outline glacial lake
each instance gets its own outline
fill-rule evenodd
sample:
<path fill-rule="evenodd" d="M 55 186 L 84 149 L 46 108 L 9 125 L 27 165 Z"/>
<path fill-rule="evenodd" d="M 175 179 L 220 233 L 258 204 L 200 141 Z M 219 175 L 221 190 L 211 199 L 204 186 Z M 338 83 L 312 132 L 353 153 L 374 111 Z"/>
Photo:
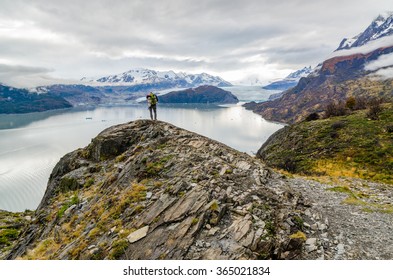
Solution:
<path fill-rule="evenodd" d="M 118 106 L 110 106 L 91 108 L 77 108 L 47 112 L 18 115 L 0 115 L 0 209 L 11 211 L 22 211 L 36 208 L 44 194 L 49 176 L 53 168 L 62 156 L 78 148 L 85 147 L 99 133 L 110 126 L 135 120 L 150 118 L 146 105 L 135 104 Z M 200 134 L 221 142 L 240 151 L 253 155 L 272 133 L 283 127 L 283 125 L 266 121 L 262 117 L 244 109 L 240 103 L 236 105 L 221 106 L 209 105 L 170 105 L 158 104 L 158 119 Z M 266 100 L 270 94 L 275 92 L 261 90 L 253 87 L 234 87 L 229 89 L 242 101 L 257 100 Z"/>

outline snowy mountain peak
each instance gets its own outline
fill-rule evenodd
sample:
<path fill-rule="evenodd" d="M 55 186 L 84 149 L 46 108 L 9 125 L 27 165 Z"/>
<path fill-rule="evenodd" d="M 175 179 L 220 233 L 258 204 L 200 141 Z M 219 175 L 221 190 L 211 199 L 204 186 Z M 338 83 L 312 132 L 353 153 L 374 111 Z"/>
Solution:
<path fill-rule="evenodd" d="M 298 80 L 303 77 L 305 77 L 309 74 L 310 74 L 312 70 L 311 66 L 307 67 L 305 67 L 302 69 L 296 71 L 289 74 L 285 79 L 290 80 L 288 79 L 294 80 Z"/>
<path fill-rule="evenodd" d="M 285 90 L 289 88 L 294 87 L 302 77 L 306 77 L 307 76 L 314 71 L 311 67 L 312 66 L 309 66 L 291 73 L 286 77 L 283 79 L 275 81 L 269 84 L 264 86 L 263 88 L 269 90 Z"/>
<path fill-rule="evenodd" d="M 230 83 L 217 76 L 213 76 L 206 73 L 196 74 L 188 74 L 183 72 L 177 73 L 171 70 L 169 71 L 159 71 L 142 68 L 135 68 L 119 74 L 96 78 L 82 78 L 81 81 L 109 85 L 123 85 L 127 86 L 138 85 L 161 85 L 168 84 L 168 86 L 177 87 L 194 87 L 202 85 L 227 86 L 231 85 Z"/>
<path fill-rule="evenodd" d="M 336 50 L 337 51 L 345 49 L 349 49 L 354 47 L 358 47 L 362 46 L 371 41 L 379 39 L 386 36 L 393 35 L 393 12 L 387 12 L 380 15 L 372 21 L 372 23 L 361 33 L 354 37 L 350 38 L 344 38 L 341 42 L 339 46 Z"/>
<path fill-rule="evenodd" d="M 385 12 L 380 14 L 375 18 L 374 22 L 380 26 L 382 24 L 388 19 L 392 17 L 393 15 L 393 11 L 387 11 Z"/>
<path fill-rule="evenodd" d="M 388 18 L 382 15 L 380 15 L 373 21 L 372 25 L 373 24 L 377 27 L 381 26 L 386 20 Z"/>

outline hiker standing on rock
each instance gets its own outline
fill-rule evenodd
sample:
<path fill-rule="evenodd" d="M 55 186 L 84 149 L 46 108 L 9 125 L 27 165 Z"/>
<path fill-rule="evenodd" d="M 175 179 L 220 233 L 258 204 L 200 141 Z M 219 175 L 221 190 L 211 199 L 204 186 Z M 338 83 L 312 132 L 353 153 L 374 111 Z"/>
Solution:
<path fill-rule="evenodd" d="M 152 92 L 150 92 L 146 97 L 148 104 L 148 106 L 150 113 L 151 120 L 153 120 L 153 110 L 154 112 L 154 120 L 157 120 L 157 107 L 158 99 L 157 95 L 156 95 Z"/>

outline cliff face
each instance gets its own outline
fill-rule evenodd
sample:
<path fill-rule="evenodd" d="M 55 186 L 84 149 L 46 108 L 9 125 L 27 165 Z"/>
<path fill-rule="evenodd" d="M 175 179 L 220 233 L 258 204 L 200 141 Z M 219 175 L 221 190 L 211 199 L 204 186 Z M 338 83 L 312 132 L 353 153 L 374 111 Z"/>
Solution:
<path fill-rule="evenodd" d="M 52 172 L 45 195 L 32 220 L 7 258 L 42 259 L 246 259 L 315 258 L 316 251 L 303 249 L 306 238 L 302 232 L 303 222 L 314 223 L 305 202 L 300 195 L 291 191 L 286 180 L 273 172 L 256 159 L 209 139 L 166 123 L 141 120 L 109 128 L 94 138 L 88 147 L 69 153 L 61 159 Z M 310 232 L 307 237 L 312 237 L 317 232 Z M 303 215 L 308 210 L 308 216 Z"/>

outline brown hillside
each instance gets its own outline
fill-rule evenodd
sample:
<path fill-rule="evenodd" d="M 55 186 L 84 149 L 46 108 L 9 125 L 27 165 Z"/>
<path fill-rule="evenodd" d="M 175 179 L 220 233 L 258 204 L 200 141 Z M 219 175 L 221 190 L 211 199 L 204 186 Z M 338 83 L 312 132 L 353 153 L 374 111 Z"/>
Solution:
<path fill-rule="evenodd" d="M 393 47 L 380 48 L 367 54 L 357 54 L 349 56 L 335 57 L 325 61 L 322 66 L 317 75 L 311 75 L 300 80 L 297 86 L 285 92 L 281 98 L 276 100 L 260 103 L 249 103 L 244 106 L 252 110 L 257 113 L 262 115 L 265 119 L 288 123 L 294 123 L 302 120 L 311 113 L 316 112 L 323 112 L 328 104 L 334 101 L 345 101 L 349 96 L 378 97 L 393 98 L 393 79 L 379 80 L 372 76 L 372 72 L 364 70 L 364 66 L 368 63 L 379 58 L 381 55 L 393 52 Z"/>

